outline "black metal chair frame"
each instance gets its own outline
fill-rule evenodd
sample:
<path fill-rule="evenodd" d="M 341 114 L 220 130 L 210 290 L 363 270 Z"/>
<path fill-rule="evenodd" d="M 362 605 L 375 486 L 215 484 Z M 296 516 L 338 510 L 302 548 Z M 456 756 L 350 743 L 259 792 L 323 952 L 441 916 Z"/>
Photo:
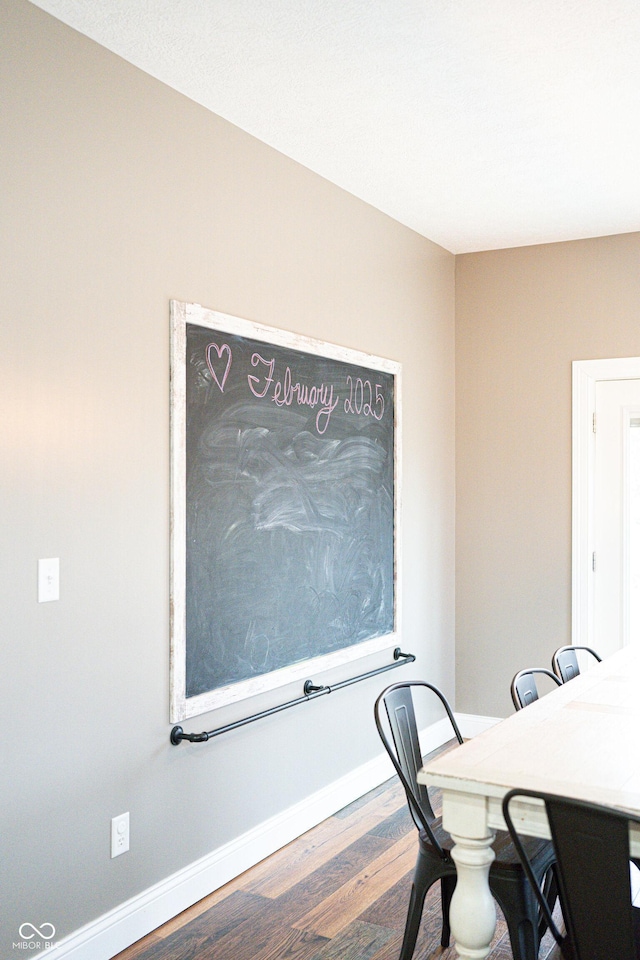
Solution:
<path fill-rule="evenodd" d="M 400 956 L 400 960 L 412 960 L 427 892 L 436 881 L 440 879 L 443 922 L 441 944 L 447 948 L 450 938 L 449 909 L 456 882 L 456 867 L 451 855 L 452 840 L 433 811 L 427 787 L 417 782 L 417 772 L 422 766 L 413 699 L 413 688 L 426 688 L 437 696 L 447 714 L 458 743 L 462 745 L 463 739 L 447 700 L 438 688 L 424 681 L 405 681 L 387 687 L 377 699 L 374 712 L 377 729 L 405 791 L 409 808 L 419 835 L 418 853 Z M 506 833 L 500 830 L 494 845 L 497 849 L 496 857 L 490 869 L 489 882 L 492 893 L 502 910 L 509 930 L 514 960 L 537 960 L 540 941 L 546 929 L 546 918 L 540 913 L 534 892 Z M 554 856 L 550 842 L 535 841 L 530 850 L 534 873 L 553 905 L 557 895 L 553 870 Z M 383 707 L 391 735 L 391 741 L 383 725 Z"/>
<path fill-rule="evenodd" d="M 564 683 L 580 674 L 580 670 L 577 657 L 575 651 L 581 650 L 586 651 L 599 662 L 603 659 L 591 648 L 587 646 L 575 645 L 568 645 L 558 648 L 554 653 L 552 659 L 552 669 L 555 675 Z"/>
<path fill-rule="evenodd" d="M 512 789 L 503 798 L 503 815 L 514 845 L 548 926 L 565 960 L 638 960 L 640 953 L 637 934 L 640 912 L 631 903 L 629 867 L 629 822 L 640 823 L 640 817 L 599 805 L 526 789 Z M 547 901 L 533 870 L 519 834 L 513 822 L 510 803 L 521 798 L 534 798 L 544 803 L 557 859 L 556 872 L 563 915 L 568 932 L 563 935 L 555 924 Z"/>
<path fill-rule="evenodd" d="M 544 675 L 551 679 L 556 685 L 560 686 L 562 682 L 554 673 L 545 668 L 538 667 L 521 670 L 515 675 L 511 683 L 511 695 L 516 710 L 520 710 L 531 703 L 539 699 L 537 687 L 535 680 L 535 675 Z M 530 699 L 524 700 L 528 693 Z M 527 678 L 531 679 L 527 684 Z"/>

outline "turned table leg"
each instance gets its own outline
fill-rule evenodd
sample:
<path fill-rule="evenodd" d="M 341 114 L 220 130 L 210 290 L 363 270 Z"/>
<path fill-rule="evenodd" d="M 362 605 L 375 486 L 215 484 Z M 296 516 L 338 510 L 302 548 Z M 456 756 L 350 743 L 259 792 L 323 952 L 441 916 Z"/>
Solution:
<path fill-rule="evenodd" d="M 495 904 L 489 888 L 488 877 L 490 867 L 495 855 L 491 847 L 494 835 L 481 839 L 469 839 L 452 834 L 455 845 L 452 852 L 457 871 L 457 882 L 450 909 L 451 930 L 456 942 L 458 956 L 470 960 L 482 960 L 487 957 L 496 926 L 496 915 Z"/>
<path fill-rule="evenodd" d="M 489 869 L 495 857 L 492 845 L 495 836 L 487 821 L 487 801 L 485 796 L 443 788 L 443 825 L 454 841 L 452 855 L 457 871 L 457 882 L 450 908 L 450 924 L 458 956 L 467 960 L 483 960 L 488 956 L 496 925 L 496 914 L 495 903 L 489 888 Z"/>

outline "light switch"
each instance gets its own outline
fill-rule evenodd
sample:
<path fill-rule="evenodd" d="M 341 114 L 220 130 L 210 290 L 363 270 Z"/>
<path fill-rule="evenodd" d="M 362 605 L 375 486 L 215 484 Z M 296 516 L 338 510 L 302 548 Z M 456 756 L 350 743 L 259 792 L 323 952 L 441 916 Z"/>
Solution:
<path fill-rule="evenodd" d="M 60 597 L 60 587 L 59 558 L 38 559 L 38 602 L 58 601 Z"/>

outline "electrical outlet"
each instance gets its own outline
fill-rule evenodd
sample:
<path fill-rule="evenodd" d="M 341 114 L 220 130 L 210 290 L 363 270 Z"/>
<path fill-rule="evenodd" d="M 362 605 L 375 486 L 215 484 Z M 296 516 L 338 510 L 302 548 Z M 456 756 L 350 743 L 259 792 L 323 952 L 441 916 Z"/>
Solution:
<path fill-rule="evenodd" d="M 111 819 L 111 859 L 129 850 L 129 812 L 127 812 Z"/>

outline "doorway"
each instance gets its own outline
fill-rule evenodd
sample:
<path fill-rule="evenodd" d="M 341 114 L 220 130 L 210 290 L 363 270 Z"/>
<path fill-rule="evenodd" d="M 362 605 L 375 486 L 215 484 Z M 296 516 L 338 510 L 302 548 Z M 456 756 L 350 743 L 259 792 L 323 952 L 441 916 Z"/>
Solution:
<path fill-rule="evenodd" d="M 575 361 L 573 368 L 573 643 L 590 645 L 604 657 L 630 642 L 640 641 L 640 357 L 592 361 Z"/>

